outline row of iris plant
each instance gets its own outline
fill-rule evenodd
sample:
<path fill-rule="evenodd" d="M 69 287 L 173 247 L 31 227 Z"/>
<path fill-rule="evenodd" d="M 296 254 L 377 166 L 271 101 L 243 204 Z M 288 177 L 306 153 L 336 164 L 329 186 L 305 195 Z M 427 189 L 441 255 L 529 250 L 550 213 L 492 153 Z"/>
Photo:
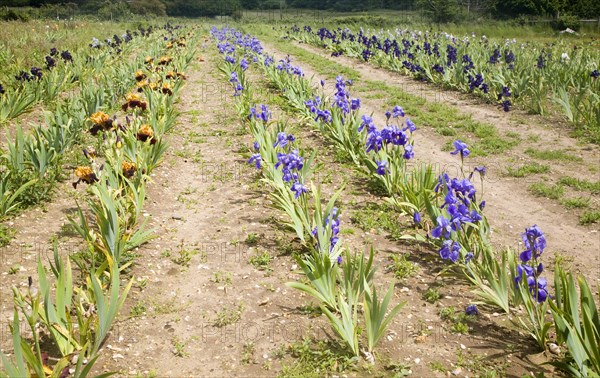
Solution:
<path fill-rule="evenodd" d="M 314 170 L 313 163 L 316 151 L 307 159 L 298 147 L 298 141 L 286 128 L 287 123 L 282 120 L 275 122 L 267 105 L 252 106 L 252 95 L 251 84 L 244 74 L 249 65 L 255 62 L 262 65 L 269 61 L 269 57 L 262 57 L 262 48 L 256 39 L 232 29 L 221 29 L 213 28 L 211 33 L 224 57 L 220 67 L 232 84 L 240 117 L 255 139 L 253 147 L 255 152 L 248 161 L 262 172 L 262 180 L 272 188 L 271 197 L 275 208 L 285 213 L 289 218 L 287 225 L 292 229 L 309 252 L 297 258 L 298 264 L 308 279 L 309 284 L 294 282 L 287 284 L 308 294 L 317 299 L 323 312 L 349 352 L 357 359 L 362 351 L 366 359 L 374 363 L 373 351 L 383 335 L 389 323 L 400 310 L 401 304 L 394 306 L 387 315 L 393 292 L 393 283 L 382 300 L 378 298 L 374 283 L 373 248 L 367 260 L 363 254 L 351 254 L 340 238 L 340 210 L 334 205 L 343 188 L 335 193 L 323 209 L 321 202 L 321 187 L 311 182 L 309 191 L 309 182 Z M 359 332 L 361 308 L 365 323 L 366 345 L 362 349 L 363 341 Z"/>
<path fill-rule="evenodd" d="M 553 113 L 556 107 L 573 124 L 589 135 L 596 143 L 600 141 L 600 54 L 592 42 L 573 47 L 569 41 L 560 41 L 551 45 L 531 42 L 517 44 L 516 40 L 492 41 L 483 36 L 458 38 L 448 33 L 402 30 L 371 32 L 361 29 L 357 32 L 346 28 L 330 29 L 323 27 L 315 31 L 309 25 L 302 28 L 292 27 L 290 36 L 294 39 L 330 50 L 333 56 L 345 55 L 368 61 L 385 68 L 448 88 L 468 92 L 495 103 L 507 113 L 514 104 L 539 114 Z"/>
<path fill-rule="evenodd" d="M 0 180 L 0 219 L 27 206 L 48 200 L 57 182 L 64 178 L 63 165 L 67 159 L 66 155 L 74 146 L 82 141 L 82 131 L 86 126 L 84 120 L 93 115 L 100 109 L 110 109 L 137 81 L 139 92 L 146 86 L 166 92 L 170 91 L 169 82 L 161 80 L 152 84 L 142 75 L 130 75 L 137 67 L 144 63 L 145 57 L 137 54 L 131 57 L 126 54 L 118 55 L 108 51 L 97 53 L 89 53 L 82 51 L 74 55 L 73 62 L 62 68 L 74 77 L 93 75 L 95 79 L 87 81 L 80 81 L 80 88 L 72 95 L 54 102 L 53 111 L 46 114 L 45 125 L 35 126 L 29 134 L 25 134 L 18 125 L 14 137 L 7 142 L 7 150 L 0 155 L 0 170 L 3 174 Z M 128 51 L 138 50 L 144 45 L 155 43 L 146 39 L 133 40 L 128 46 Z M 98 113 L 94 118 L 100 117 Z M 82 69 L 87 73 L 82 74 Z"/>
<path fill-rule="evenodd" d="M 584 278 L 580 277 L 581 312 L 589 314 L 583 317 L 575 307 L 567 307 L 577 302 L 576 293 L 570 292 L 568 302 L 556 295 L 555 300 L 549 295 L 546 279 L 541 276 L 544 270 L 541 257 L 546 245 L 543 233 L 537 226 L 528 227 L 522 237 L 526 250 L 518 256 L 511 250 L 494 251 L 489 240 L 490 226 L 483 212 L 485 205 L 472 180 L 478 174 L 483 188 L 486 167 L 477 167 L 471 172 L 464 172 L 464 161 L 471 153 L 463 141 L 455 141 L 453 155 L 461 156 L 461 176 L 453 178 L 443 172 L 436 181 L 431 164 L 424 164 L 408 169 L 406 162 L 414 157 L 415 151 L 411 136 L 416 130 L 414 123 L 407 118 L 399 105 L 386 112 L 386 125 L 378 129 L 371 115 L 359 115 L 360 99 L 351 97 L 348 88 L 349 82 L 340 77 L 336 78 L 335 91 L 331 96 L 325 96 L 323 80 L 315 87 L 305 78 L 301 68 L 292 65 L 289 57 L 276 64 L 273 56 L 250 50 L 250 54 L 245 60 L 262 62 L 262 68 L 271 81 L 294 108 L 322 132 L 324 136 L 347 154 L 351 161 L 381 182 L 389 196 L 388 200 L 402 212 L 413 217 L 416 227 L 429 231 L 427 236 L 417 233 L 404 238 L 431 243 L 437 248 L 441 258 L 449 262 L 448 270 L 476 286 L 474 292 L 483 303 L 500 308 L 507 313 L 515 312 L 515 305 L 525 309 L 526 317 L 517 316 L 517 324 L 527 330 L 543 350 L 546 346 L 551 327 L 557 330 L 557 341 L 566 343 L 570 353 L 567 359 L 570 365 L 560 361 L 554 362 L 564 368 L 570 366 L 583 376 L 598 366 L 598 332 L 600 328 L 595 303 Z M 555 270 L 555 286 L 574 287 L 574 279 L 557 266 Z M 568 330 L 579 329 L 579 345 L 568 339 Z M 238 60 L 228 54 L 224 59 L 234 66 Z M 546 312 L 550 305 L 554 323 L 550 322 Z M 588 330 L 577 326 L 583 323 L 590 325 Z M 315 266 L 308 270 L 314 272 Z"/>
<path fill-rule="evenodd" d="M 75 174 L 79 179 L 72 185 L 88 184 L 87 206 L 92 218 L 88 217 L 78 202 L 76 215 L 69 218 L 70 223 L 85 242 L 86 249 L 78 254 L 77 262 L 81 275 L 81 279 L 74 279 L 69 256 L 63 258 L 54 244 L 54 259 L 50 263 L 52 279 L 48 277 L 42 261 L 38 258 L 37 276 L 30 280 L 28 289 L 24 292 L 18 288 L 13 289 L 15 310 L 11 329 L 13 340 L 14 355 L 12 359 L 0 353 L 3 369 L 0 376 L 15 377 L 84 377 L 89 375 L 132 284 L 133 278 L 122 288 L 121 283 L 122 271 L 130 265 L 134 256 L 130 251 L 151 239 L 151 231 L 145 230 L 145 223 L 140 224 L 146 193 L 145 185 L 152 171 L 160 162 L 167 146 L 162 137 L 174 126 L 175 116 L 173 108 L 174 97 L 182 86 L 184 75 L 179 75 L 192 59 L 195 51 L 185 47 L 183 32 L 176 33 L 174 27 L 166 26 L 159 38 L 147 41 L 148 50 L 157 55 L 168 50 L 174 42 L 180 47 L 156 61 L 151 55 L 137 72 L 133 68 L 128 75 L 136 78 L 141 73 L 153 82 L 162 82 L 156 89 L 143 85 L 142 94 L 130 93 L 122 107 L 124 124 L 100 111 L 94 113 L 84 121 L 89 133 L 96 138 L 97 147 L 87 147 L 81 152 L 91 165 L 76 167 Z M 26 320 L 32 334 L 31 340 L 22 337 L 20 332 L 21 316 Z M 47 348 L 48 340 L 58 346 L 57 350 Z M 113 375 L 105 372 L 102 377 Z M 163 90 L 167 83 L 169 90 Z M 34 284 L 39 290 L 33 290 Z"/>
<path fill-rule="evenodd" d="M 12 77 L 2 77 L 0 84 L 0 124 L 16 117 L 30 110 L 39 102 L 43 102 L 54 108 L 55 100 L 59 94 L 76 86 L 83 89 L 90 82 L 95 81 L 98 76 L 107 74 L 106 68 L 120 61 L 127 61 L 120 55 L 129 55 L 137 48 L 145 43 L 154 28 L 145 29 L 141 28 L 132 32 L 128 30 L 120 38 L 116 35 L 111 39 L 106 39 L 112 43 L 101 44 L 95 40 L 88 46 L 83 46 L 73 53 L 67 50 L 59 51 L 56 47 L 52 47 L 39 66 L 32 67 L 28 70 L 9 66 L 4 73 L 13 73 Z"/>

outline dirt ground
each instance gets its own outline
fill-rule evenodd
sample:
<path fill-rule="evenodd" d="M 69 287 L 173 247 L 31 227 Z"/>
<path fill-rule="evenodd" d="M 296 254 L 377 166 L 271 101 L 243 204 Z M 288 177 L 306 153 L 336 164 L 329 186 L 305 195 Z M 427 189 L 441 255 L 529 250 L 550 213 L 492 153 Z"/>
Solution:
<path fill-rule="evenodd" d="M 216 70 L 217 52 L 210 42 L 198 48 L 199 59 L 187 73 L 188 79 L 176 107 L 181 113 L 174 131 L 168 138 L 169 147 L 162 165 L 153 172 L 144 212 L 157 237 L 139 249 L 133 270 L 134 286 L 103 350 L 95 372 L 118 371 L 117 376 L 194 377 L 252 377 L 275 376 L 294 365 L 290 345 L 306 339 L 324 340 L 334 336 L 325 317 L 310 311 L 310 298 L 284 284 L 302 278 L 290 253 L 298 248 L 292 235 L 279 227 L 284 216 L 269 207 L 268 189 L 258 181 L 260 177 L 244 156 L 254 140 L 239 126 L 228 81 Z M 366 190 L 364 182 L 353 170 L 335 164 L 332 150 L 318 134 L 306 127 L 297 127 L 295 134 L 304 147 L 318 148 L 320 161 L 325 164 L 320 176 L 332 180 L 324 191 L 327 197 L 346 180 L 348 186 L 340 200 L 344 243 L 356 250 L 366 250 L 371 243 L 376 249 L 377 282 L 384 288 L 395 278 L 387 268 L 393 255 L 404 254 L 419 268 L 414 276 L 397 282 L 393 302 L 407 302 L 381 342 L 376 357 L 379 365 L 407 364 L 415 377 L 480 376 L 488 369 L 496 369 L 501 376 L 519 377 L 549 369 L 538 365 L 546 360 L 529 337 L 515 329 L 509 317 L 483 310 L 467 336 L 451 332 L 450 325 L 440 317 L 439 310 L 452 305 L 462 311 L 473 299 L 469 286 L 437 276 L 443 266 L 436 252 L 390 240 L 382 230 L 363 231 L 349 220 L 361 206 L 384 201 Z M 507 166 L 528 159 L 523 150 L 532 145 L 525 141 L 505 155 L 480 158 L 468 164 L 491 166 L 486 184 L 486 212 L 494 230 L 493 243 L 517 248 L 523 229 L 537 223 L 547 236 L 549 256 L 558 253 L 572 261 L 572 270 L 582 272 L 597 285 L 600 274 L 600 237 L 598 225 L 578 226 L 576 216 L 557 203 L 531 196 L 527 191 L 528 178 L 514 179 L 501 174 Z M 73 197 L 80 196 L 65 183 L 58 197 L 43 208 L 30 209 L 8 223 L 17 229 L 16 237 L 0 256 L 0 344 L 5 351 L 11 346 L 7 323 L 12 316 L 11 286 L 27 286 L 27 277 L 34 274 L 36 256 L 49 256 L 51 238 L 58 238 L 63 254 L 75 251 L 82 246 L 68 230 L 66 216 L 75 210 Z M 598 147 L 580 144 L 543 119 L 517 112 L 508 114 L 459 94 L 445 92 L 441 99 L 437 90 L 345 57 L 335 61 L 358 70 L 364 80 L 382 80 L 432 101 L 443 101 L 471 114 L 475 120 L 493 123 L 502 133 L 516 129 L 541 136 L 536 144 L 550 146 L 558 144 L 584 159 L 584 163 L 552 163 L 552 175 L 568 174 L 597 181 L 598 175 L 584 168 L 600 160 Z M 425 125 L 418 125 L 415 147 L 418 159 L 449 169 L 457 168 L 456 158 L 440 150 L 446 140 Z M 377 124 L 385 122 L 379 101 L 363 99 L 363 113 L 374 112 Z M 393 375 L 380 367 L 372 371 L 361 365 L 358 371 L 344 372 L 346 376 Z M 423 293 L 434 284 L 444 296 L 434 305 L 423 300 Z M 264 271 L 249 262 L 266 252 L 272 259 Z M 265 48 L 280 58 L 285 55 L 264 43 Z M 300 45 L 316 54 L 327 55 L 322 50 Z M 253 85 L 265 85 L 255 71 Z M 308 77 L 316 71 L 300 63 Z M 352 96 L 361 97 L 361 92 L 351 90 Z M 276 115 L 284 116 L 271 104 Z"/>

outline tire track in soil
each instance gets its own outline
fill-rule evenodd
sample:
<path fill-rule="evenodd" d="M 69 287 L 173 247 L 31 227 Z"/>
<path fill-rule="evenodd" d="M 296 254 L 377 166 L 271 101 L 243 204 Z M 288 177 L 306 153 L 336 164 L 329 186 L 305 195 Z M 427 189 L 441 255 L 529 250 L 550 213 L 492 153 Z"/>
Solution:
<path fill-rule="evenodd" d="M 486 213 L 492 226 L 492 242 L 498 249 L 508 245 L 519 252 L 522 247 L 520 235 L 526 228 L 536 223 L 545 233 L 548 243 L 544 261 L 547 268 L 552 269 L 549 256 L 557 253 L 573 260 L 573 269 L 582 273 L 592 282 L 600 283 L 600 227 L 597 223 L 588 227 L 577 226 L 579 218 L 554 201 L 534 197 L 527 192 L 528 185 L 539 180 L 534 177 L 515 178 L 505 177 L 503 173 L 510 159 L 524 159 L 524 154 L 515 148 L 503 156 L 467 158 L 465 167 L 471 168 L 485 164 L 488 168 L 485 186 Z M 346 57 L 331 58 L 314 47 L 295 43 L 294 45 L 343 65 L 350 66 L 361 74 L 361 80 L 378 80 L 399 88 L 415 96 L 425 96 L 428 101 L 440 101 L 439 90 L 420 84 L 394 73 L 376 69 Z M 426 126 L 417 124 L 415 136 L 415 163 L 424 162 L 434 164 L 438 171 L 447 171 L 452 178 L 460 174 L 460 160 L 441 149 L 448 140 Z M 489 106 L 482 105 L 473 100 L 452 92 L 445 93 L 441 102 L 473 115 L 473 119 L 487 123 L 492 122 L 498 129 L 500 133 L 517 129 L 517 125 L 510 118 L 512 114 L 504 114 Z M 539 144 L 547 148 L 554 148 L 559 144 L 575 149 L 588 162 L 600 161 L 598 146 L 578 146 L 577 141 L 562 134 L 560 130 L 549 129 L 535 124 L 536 117 L 528 116 L 534 121 L 526 127 L 528 131 L 540 134 L 541 138 Z M 385 124 L 383 101 L 367 99 L 361 91 L 351 87 L 350 92 L 352 96 L 361 98 L 361 108 L 364 114 L 372 114 L 377 125 Z M 261 41 L 265 50 L 280 57 L 288 55 L 304 70 L 306 77 L 314 76 L 315 86 L 321 76 L 314 67 L 294 59 L 294 55 L 281 52 L 271 44 Z M 581 166 L 576 163 L 564 164 L 563 172 L 570 175 L 581 172 Z M 333 91 L 333 86 L 330 79 L 326 84 L 325 91 Z M 553 173 L 560 168 L 555 164 Z M 526 147 L 523 142 L 519 149 Z"/>

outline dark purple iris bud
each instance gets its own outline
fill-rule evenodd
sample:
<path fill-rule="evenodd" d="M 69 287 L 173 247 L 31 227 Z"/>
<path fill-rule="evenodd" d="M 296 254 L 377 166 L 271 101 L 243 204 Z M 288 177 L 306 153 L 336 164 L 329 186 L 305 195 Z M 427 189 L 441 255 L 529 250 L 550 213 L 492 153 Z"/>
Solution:
<path fill-rule="evenodd" d="M 501 55 L 499 49 L 495 49 L 492 55 L 489 60 L 489 63 L 494 64 L 498 63 L 500 59 Z"/>
<path fill-rule="evenodd" d="M 474 254 L 472 252 L 468 252 L 465 256 L 465 263 L 469 263 L 474 258 Z"/>
<path fill-rule="evenodd" d="M 38 80 L 42 78 L 42 69 L 37 67 L 32 67 L 30 70 L 31 74 L 38 79 Z"/>
<path fill-rule="evenodd" d="M 45 58 L 46 66 L 49 70 L 55 67 L 56 62 L 54 58 L 51 57 L 53 56 L 46 56 Z"/>
<path fill-rule="evenodd" d="M 544 68 L 545 67 L 545 63 L 543 55 L 542 54 L 538 57 L 537 64 L 537 68 L 540 69 Z"/>
<path fill-rule="evenodd" d="M 474 304 L 470 304 L 472 305 L 467 306 L 465 310 L 466 315 L 475 316 L 479 315 L 479 312 L 477 306 Z"/>

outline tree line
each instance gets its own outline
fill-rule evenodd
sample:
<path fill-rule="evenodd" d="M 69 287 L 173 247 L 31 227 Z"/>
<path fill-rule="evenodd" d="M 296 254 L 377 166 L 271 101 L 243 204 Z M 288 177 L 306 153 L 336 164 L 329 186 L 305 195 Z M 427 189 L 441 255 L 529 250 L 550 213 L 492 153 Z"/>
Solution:
<path fill-rule="evenodd" d="M 596 0 L 0 0 L 0 6 L 15 7 L 43 7 L 63 5 L 84 13 L 113 12 L 126 12 L 145 15 L 195 17 L 212 17 L 220 15 L 239 15 L 240 11 L 246 9 L 265 9 L 296 8 L 343 11 L 367 11 L 375 9 L 416 10 L 429 15 L 435 22 L 456 21 L 461 15 L 473 13 L 498 18 L 513 18 L 521 16 L 550 16 L 556 18 L 568 16 L 583 18 L 600 18 L 600 1 Z"/>

